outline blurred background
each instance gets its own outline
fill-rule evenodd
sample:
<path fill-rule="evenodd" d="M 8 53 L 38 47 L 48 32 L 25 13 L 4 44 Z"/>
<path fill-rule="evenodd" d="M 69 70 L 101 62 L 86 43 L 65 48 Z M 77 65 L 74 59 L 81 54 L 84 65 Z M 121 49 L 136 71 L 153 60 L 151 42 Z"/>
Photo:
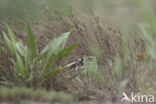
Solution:
<path fill-rule="evenodd" d="M 6 21 L 12 19 L 16 19 L 17 21 L 17 18 L 23 20 L 27 21 L 30 20 L 35 20 L 42 19 L 46 10 L 49 10 L 53 15 L 54 13 L 54 11 L 59 11 L 61 14 L 68 15 L 72 7 L 73 12 L 77 15 L 79 16 L 91 15 L 93 12 L 96 16 L 100 16 L 100 17 L 105 19 L 106 20 L 111 20 L 114 24 L 114 22 L 118 24 L 124 23 L 127 22 L 131 23 L 135 23 L 135 21 L 141 21 L 143 17 L 141 15 L 140 5 L 138 3 L 142 0 L 114 0 L 77 0 L 79 1 L 73 0 L 1 0 L 0 3 L 0 19 L 1 21 L 5 20 Z M 152 2 L 153 6 L 154 6 L 155 0 L 146 0 Z"/>

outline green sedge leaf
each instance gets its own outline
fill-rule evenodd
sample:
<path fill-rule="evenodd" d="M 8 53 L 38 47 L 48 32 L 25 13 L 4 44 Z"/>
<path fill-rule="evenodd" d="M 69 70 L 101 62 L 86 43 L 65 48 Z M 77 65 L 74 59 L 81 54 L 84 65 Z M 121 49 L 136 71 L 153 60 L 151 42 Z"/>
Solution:
<path fill-rule="evenodd" d="M 17 41 L 16 37 L 14 33 L 8 24 L 5 24 L 7 28 L 8 32 L 9 39 L 11 39 L 11 41 L 15 43 Z"/>
<path fill-rule="evenodd" d="M 57 53 L 59 54 L 57 55 L 60 60 L 65 57 L 70 55 L 71 51 L 81 43 L 76 42 L 78 43 L 75 43 L 69 47 L 68 48 L 64 48 L 61 52 Z"/>
<path fill-rule="evenodd" d="M 29 25 L 28 28 L 28 43 L 29 47 L 31 50 L 33 55 L 36 55 L 37 53 L 36 43 L 35 38 Z"/>
<path fill-rule="evenodd" d="M 57 39 L 55 38 L 49 42 L 42 50 L 40 54 L 42 55 L 52 48 L 53 46 L 53 41 L 55 41 Z"/>
<path fill-rule="evenodd" d="M 3 34 L 4 40 L 8 48 L 12 54 L 15 54 L 16 53 L 16 49 L 15 45 L 7 36 L 5 32 L 3 32 Z"/>
<path fill-rule="evenodd" d="M 16 48 L 20 54 L 20 55 L 24 56 L 25 54 L 24 50 L 25 52 L 24 48 L 25 49 L 22 43 L 18 42 L 16 44 Z"/>
<path fill-rule="evenodd" d="M 50 72 L 48 73 L 48 77 L 51 76 L 60 71 L 64 69 L 61 67 L 57 67 L 59 68 L 54 69 Z"/>
<path fill-rule="evenodd" d="M 50 41 L 50 43 L 44 47 L 42 51 L 41 50 L 41 54 L 43 54 L 48 51 L 50 50 L 50 52 L 56 55 L 57 54 L 64 49 L 65 45 L 70 34 L 70 32 L 65 32 L 67 33 L 63 33 L 60 37 L 53 39 L 55 40 Z"/>

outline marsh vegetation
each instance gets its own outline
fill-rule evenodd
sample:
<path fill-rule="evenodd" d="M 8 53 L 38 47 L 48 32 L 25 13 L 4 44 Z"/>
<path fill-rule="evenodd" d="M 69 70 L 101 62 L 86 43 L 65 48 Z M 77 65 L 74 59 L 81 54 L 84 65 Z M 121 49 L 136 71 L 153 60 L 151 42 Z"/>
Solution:
<path fill-rule="evenodd" d="M 30 0 L 25 1 L 23 0 L 1 0 L 0 3 L 0 70 L 0 102 L 28 103 L 39 102 L 69 104 L 88 104 L 92 103 L 96 104 L 106 104 L 111 102 L 114 104 L 119 104 L 122 96 L 122 92 L 131 93 L 131 92 L 140 93 L 144 95 L 155 95 L 156 83 L 156 67 L 155 63 L 156 59 L 156 45 L 155 41 L 156 27 L 155 9 L 153 5 L 156 3 L 154 0 L 95 0 L 81 0 L 77 1 L 67 0 L 40 0 L 36 1 Z"/>

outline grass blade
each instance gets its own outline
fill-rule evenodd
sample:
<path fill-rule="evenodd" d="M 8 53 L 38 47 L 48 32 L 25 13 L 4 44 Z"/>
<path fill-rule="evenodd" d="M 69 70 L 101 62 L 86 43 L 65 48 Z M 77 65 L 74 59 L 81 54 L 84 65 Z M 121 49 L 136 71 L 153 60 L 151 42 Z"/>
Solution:
<path fill-rule="evenodd" d="M 37 55 L 37 51 L 35 38 L 29 25 L 28 28 L 28 43 L 30 50 L 31 48 L 32 54 L 36 56 Z"/>
<path fill-rule="evenodd" d="M 68 48 L 64 48 L 61 52 L 59 52 L 57 56 L 59 57 L 59 61 L 60 60 L 65 57 L 70 55 L 70 54 L 72 50 L 73 49 L 77 46 L 79 45 L 78 41 L 77 43 L 75 43 L 69 47 Z"/>
<path fill-rule="evenodd" d="M 10 27 L 9 25 L 5 24 L 7 28 L 8 32 L 9 40 L 10 38 L 12 42 L 15 43 L 17 41 L 16 37 L 14 33 Z"/>

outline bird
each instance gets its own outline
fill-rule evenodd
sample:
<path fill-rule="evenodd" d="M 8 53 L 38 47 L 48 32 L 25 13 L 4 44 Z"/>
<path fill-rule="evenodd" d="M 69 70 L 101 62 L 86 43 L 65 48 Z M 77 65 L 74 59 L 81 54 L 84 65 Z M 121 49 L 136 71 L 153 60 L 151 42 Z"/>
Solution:
<path fill-rule="evenodd" d="M 70 77 L 75 74 L 81 72 L 84 68 L 84 59 L 82 57 L 80 58 L 75 61 L 68 64 L 63 67 L 64 69 L 68 69 L 69 71 L 68 72 L 68 76 L 66 77 Z M 93 61 L 94 57 L 92 56 L 86 56 L 87 62 L 90 63 Z"/>

